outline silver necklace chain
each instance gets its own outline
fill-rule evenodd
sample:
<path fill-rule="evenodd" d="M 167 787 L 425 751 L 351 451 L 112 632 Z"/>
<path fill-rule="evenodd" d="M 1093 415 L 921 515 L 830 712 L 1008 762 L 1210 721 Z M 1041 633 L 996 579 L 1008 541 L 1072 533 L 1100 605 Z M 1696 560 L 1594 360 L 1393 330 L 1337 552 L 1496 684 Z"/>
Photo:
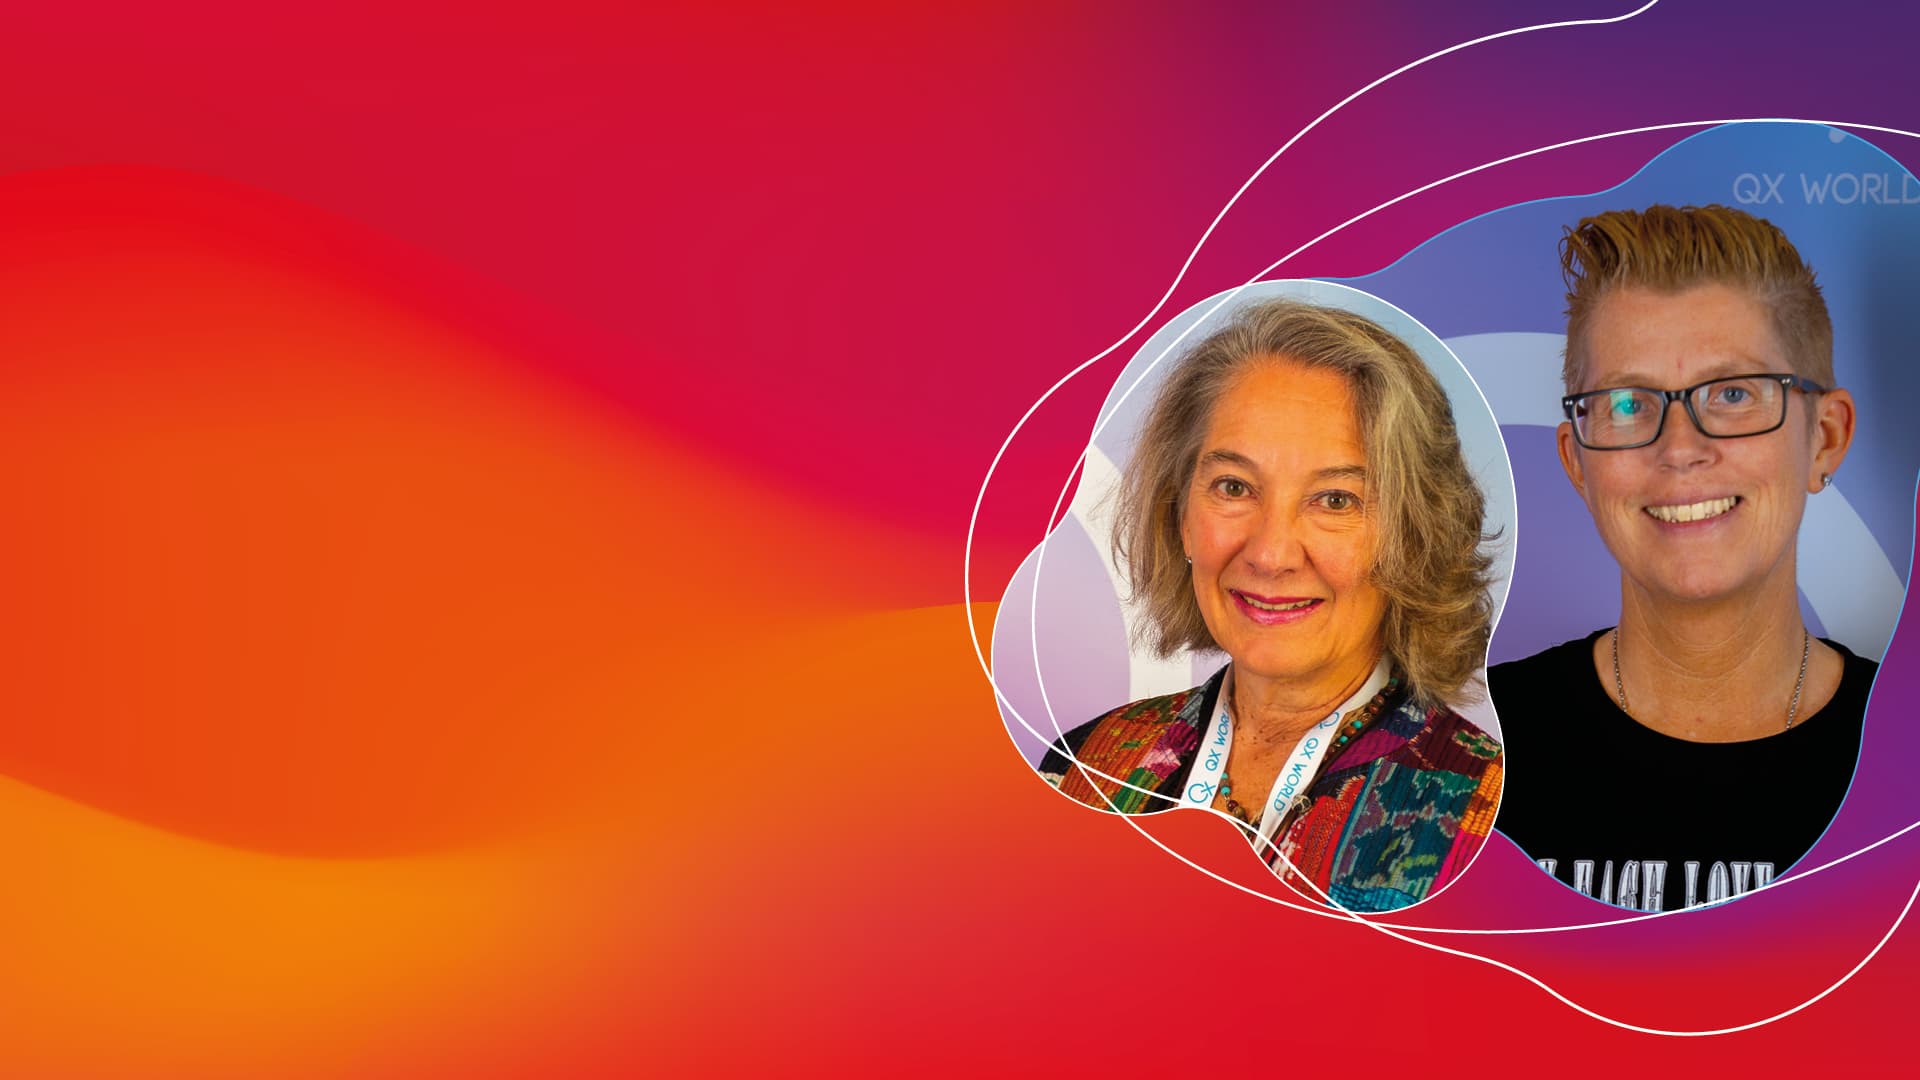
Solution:
<path fill-rule="evenodd" d="M 1785 728 L 1790 729 L 1795 721 L 1810 657 L 1810 634 L 1803 625 L 1803 653 L 1786 721 Z"/>
<path fill-rule="evenodd" d="M 1799 669 L 1786 718 L 1785 728 L 1790 729 L 1795 722 L 1810 658 L 1810 633 L 1803 625 L 1803 649 Z M 1612 666 L 1615 679 L 1617 701 L 1622 712 L 1632 716 L 1624 689 L 1619 660 L 1619 627 L 1612 630 L 1611 641 Z"/>

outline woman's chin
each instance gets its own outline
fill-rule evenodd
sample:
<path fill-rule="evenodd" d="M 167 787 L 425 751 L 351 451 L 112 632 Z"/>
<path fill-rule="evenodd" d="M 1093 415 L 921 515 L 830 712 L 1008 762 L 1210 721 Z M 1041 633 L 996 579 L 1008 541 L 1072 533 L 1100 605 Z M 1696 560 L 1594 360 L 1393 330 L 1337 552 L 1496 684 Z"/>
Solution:
<path fill-rule="evenodd" d="M 1232 657 L 1236 671 L 1281 683 L 1308 684 L 1325 675 L 1329 670 L 1338 666 L 1338 661 L 1324 656 L 1307 656 L 1299 649 L 1287 650 L 1263 649 L 1254 648 Z"/>
<path fill-rule="evenodd" d="M 1690 573 L 1683 568 L 1668 568 L 1669 572 L 1646 583 L 1645 592 L 1656 601 L 1682 605 L 1702 605 L 1726 602 L 1754 592 L 1761 583 L 1728 572 L 1724 566 L 1709 566 Z"/>

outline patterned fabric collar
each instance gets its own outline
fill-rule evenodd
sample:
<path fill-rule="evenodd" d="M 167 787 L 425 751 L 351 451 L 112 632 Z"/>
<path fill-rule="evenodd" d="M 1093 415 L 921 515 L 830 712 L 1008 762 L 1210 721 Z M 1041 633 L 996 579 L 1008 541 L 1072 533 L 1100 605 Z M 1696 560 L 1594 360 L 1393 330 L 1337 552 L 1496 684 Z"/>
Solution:
<path fill-rule="evenodd" d="M 1164 781 L 1176 770 L 1190 771 L 1191 763 L 1200 742 L 1205 720 L 1220 692 L 1230 666 L 1222 667 L 1200 687 L 1189 693 L 1186 701 L 1142 762 L 1142 766 Z"/>
<path fill-rule="evenodd" d="M 1203 685 L 1194 689 L 1141 764 L 1164 779 L 1175 769 L 1191 766 L 1190 758 L 1198 748 L 1207 717 L 1211 714 L 1231 669 L 1230 663 L 1217 670 Z M 1321 774 L 1335 768 L 1335 761 L 1366 750 L 1366 756 L 1350 764 L 1359 764 L 1378 756 L 1405 738 L 1369 739 L 1375 732 L 1370 729 L 1356 741 L 1339 747 L 1321 767 Z M 1353 712 L 1364 711 L 1371 717 L 1394 707 L 1394 703 L 1384 699 L 1400 696 L 1402 682 L 1396 673 L 1378 693 Z"/>

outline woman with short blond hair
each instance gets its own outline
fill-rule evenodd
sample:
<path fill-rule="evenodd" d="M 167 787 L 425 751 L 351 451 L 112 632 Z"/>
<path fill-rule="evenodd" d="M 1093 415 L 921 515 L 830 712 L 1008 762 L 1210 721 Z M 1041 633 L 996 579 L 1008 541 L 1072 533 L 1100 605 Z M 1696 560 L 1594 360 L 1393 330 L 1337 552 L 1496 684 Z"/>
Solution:
<path fill-rule="evenodd" d="M 1492 670 L 1488 681 L 1508 739 L 1526 764 L 1501 813 L 1500 828 L 1544 869 L 1587 896 L 1643 911 L 1674 910 L 1725 899 L 1764 885 L 1807 853 L 1836 812 L 1851 781 L 1874 664 L 1836 642 L 1813 638 L 1802 617 L 1797 581 L 1797 538 L 1807 499 L 1830 487 L 1853 438 L 1854 401 L 1834 385 L 1832 324 L 1812 271 L 1777 226 L 1731 207 L 1657 207 L 1597 214 L 1568 229 L 1561 248 L 1569 318 L 1559 459 L 1618 566 L 1619 624 Z"/>

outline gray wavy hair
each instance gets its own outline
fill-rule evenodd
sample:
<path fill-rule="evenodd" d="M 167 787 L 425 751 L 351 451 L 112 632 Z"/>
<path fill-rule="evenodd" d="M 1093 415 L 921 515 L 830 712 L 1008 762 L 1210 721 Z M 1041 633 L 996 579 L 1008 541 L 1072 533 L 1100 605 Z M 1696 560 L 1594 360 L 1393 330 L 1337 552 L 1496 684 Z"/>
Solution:
<path fill-rule="evenodd" d="M 1184 649 L 1217 648 L 1196 600 L 1179 533 L 1189 490 L 1215 403 L 1246 370 L 1259 364 L 1292 363 L 1339 373 L 1351 387 L 1365 451 L 1378 548 L 1370 579 L 1388 601 L 1382 635 L 1387 651 L 1417 700 L 1432 706 L 1457 697 L 1485 660 L 1493 607 L 1489 592 L 1491 557 L 1481 547 L 1498 536 L 1483 534 L 1485 499 L 1465 461 L 1446 393 L 1413 350 L 1377 323 L 1350 311 L 1281 299 L 1250 305 L 1183 355 L 1159 389 L 1121 483 L 1111 541 L 1114 556 L 1146 614 L 1142 641 L 1164 657 Z"/>

